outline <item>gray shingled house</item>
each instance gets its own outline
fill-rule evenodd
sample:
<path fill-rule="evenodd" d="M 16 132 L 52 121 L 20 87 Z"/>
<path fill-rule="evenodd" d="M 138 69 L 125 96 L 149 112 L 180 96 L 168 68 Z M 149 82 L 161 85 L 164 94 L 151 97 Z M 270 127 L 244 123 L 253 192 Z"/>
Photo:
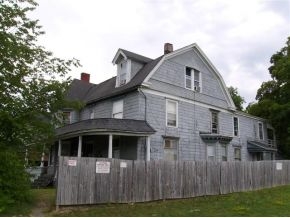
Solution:
<path fill-rule="evenodd" d="M 65 118 L 64 126 L 56 129 L 56 143 L 51 149 L 49 161 L 50 166 L 57 160 L 57 156 L 102 157 L 136 160 L 164 159 L 173 160 L 250 161 L 274 159 L 276 151 L 275 134 L 274 130 L 266 120 L 236 110 L 233 102 L 222 77 L 197 44 L 193 44 L 174 51 L 172 44 L 166 43 L 164 47 L 164 54 L 156 59 L 151 59 L 122 49 L 118 50 L 112 62 L 116 67 L 117 76 L 98 84 L 93 84 L 89 82 L 90 74 L 82 73 L 81 80 L 74 79 L 67 94 L 68 99 L 84 101 L 85 106 L 80 112 L 68 109 L 63 111 Z"/>

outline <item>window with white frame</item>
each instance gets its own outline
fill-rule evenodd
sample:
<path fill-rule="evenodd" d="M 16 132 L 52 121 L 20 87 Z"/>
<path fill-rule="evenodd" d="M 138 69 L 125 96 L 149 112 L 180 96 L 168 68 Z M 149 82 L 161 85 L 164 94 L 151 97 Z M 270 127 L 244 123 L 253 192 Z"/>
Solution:
<path fill-rule="evenodd" d="M 221 157 L 222 161 L 227 161 L 228 157 L 227 159 L 227 146 L 224 144 L 222 144 L 221 147 Z"/>
<path fill-rule="evenodd" d="M 263 123 L 259 122 L 258 125 L 258 129 L 259 139 L 262 140 L 264 139 L 263 128 Z"/>
<path fill-rule="evenodd" d="M 237 161 L 241 161 L 241 148 L 235 147 L 234 150 L 234 160 Z"/>
<path fill-rule="evenodd" d="M 186 68 L 185 82 L 186 88 L 191 89 L 192 89 L 192 75 L 191 68 L 187 67 Z"/>
<path fill-rule="evenodd" d="M 120 79 L 120 85 L 119 83 L 120 86 L 126 84 L 126 78 L 127 76 L 126 71 L 122 70 L 124 71 L 121 71 L 119 81 Z"/>
<path fill-rule="evenodd" d="M 239 122 L 238 117 L 233 117 L 233 128 L 234 136 L 239 136 Z"/>
<path fill-rule="evenodd" d="M 194 69 L 194 90 L 198 92 L 200 92 L 201 85 L 200 84 L 200 72 Z"/>
<path fill-rule="evenodd" d="M 178 149 L 177 151 L 178 144 L 178 140 L 176 139 L 168 138 L 164 138 L 164 159 L 167 160 L 172 160 L 170 161 L 177 160 L 178 158 Z"/>
<path fill-rule="evenodd" d="M 173 127 L 177 127 L 178 117 L 178 103 L 176 101 L 168 100 L 166 102 L 166 122 L 167 126 Z"/>
<path fill-rule="evenodd" d="M 115 118 L 122 119 L 123 117 L 123 100 L 119 100 L 114 102 L 113 103 L 112 117 Z"/>
<path fill-rule="evenodd" d="M 90 119 L 94 119 L 95 118 L 94 115 L 94 110 L 90 110 Z"/>
<path fill-rule="evenodd" d="M 217 134 L 219 133 L 219 129 L 218 116 L 218 112 L 216 111 L 211 111 L 211 119 L 212 117 L 211 122 L 211 133 Z"/>
<path fill-rule="evenodd" d="M 215 145 L 207 145 L 207 160 L 212 161 L 216 160 L 215 159 Z"/>
<path fill-rule="evenodd" d="M 63 123 L 64 124 L 70 124 L 71 122 L 71 112 L 67 111 L 65 111 L 62 113 Z"/>
<path fill-rule="evenodd" d="M 116 87 L 118 87 L 124 85 L 129 82 L 131 78 L 130 79 L 131 73 L 131 60 L 129 59 L 124 59 L 120 61 L 117 66 L 117 70 Z"/>
<path fill-rule="evenodd" d="M 186 67 L 185 74 L 185 87 L 188 89 L 192 89 L 198 92 L 200 92 L 201 87 L 201 83 L 200 72 L 198 70 L 188 67 Z"/>

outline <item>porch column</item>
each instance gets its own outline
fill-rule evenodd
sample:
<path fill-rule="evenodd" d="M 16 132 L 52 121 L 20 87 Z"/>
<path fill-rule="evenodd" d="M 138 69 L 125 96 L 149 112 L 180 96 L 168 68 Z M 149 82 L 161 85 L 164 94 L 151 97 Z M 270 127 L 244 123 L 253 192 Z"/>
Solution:
<path fill-rule="evenodd" d="M 80 157 L 81 157 L 82 145 L 82 137 L 80 134 L 78 144 L 78 152 L 77 156 Z"/>
<path fill-rule="evenodd" d="M 58 143 L 58 156 L 61 156 L 61 140 L 59 138 Z"/>
<path fill-rule="evenodd" d="M 111 133 L 109 136 L 109 141 L 108 154 L 108 158 L 112 158 L 112 154 L 113 140 L 113 136 Z"/>
<path fill-rule="evenodd" d="M 150 136 L 147 136 L 146 139 L 146 161 L 150 161 Z"/>

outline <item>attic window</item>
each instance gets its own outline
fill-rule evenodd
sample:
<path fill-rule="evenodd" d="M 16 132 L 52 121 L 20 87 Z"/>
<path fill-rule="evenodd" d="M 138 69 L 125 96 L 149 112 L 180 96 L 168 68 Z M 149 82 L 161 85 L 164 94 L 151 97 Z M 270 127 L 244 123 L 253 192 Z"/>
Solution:
<path fill-rule="evenodd" d="M 200 92 L 201 88 L 201 80 L 200 71 L 197 70 L 189 67 L 186 67 L 185 72 L 185 88 L 193 90 L 197 92 Z"/>
<path fill-rule="evenodd" d="M 129 59 L 125 60 L 122 60 L 122 61 L 118 63 L 117 68 L 117 76 L 116 87 L 118 87 L 124 85 L 130 81 L 131 71 L 130 73 L 131 67 L 131 60 Z"/>

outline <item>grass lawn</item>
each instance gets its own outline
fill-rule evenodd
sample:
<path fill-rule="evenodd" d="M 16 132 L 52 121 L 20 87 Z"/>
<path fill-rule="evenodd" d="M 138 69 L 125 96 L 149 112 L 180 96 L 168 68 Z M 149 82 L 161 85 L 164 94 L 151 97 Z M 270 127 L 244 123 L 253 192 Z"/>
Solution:
<path fill-rule="evenodd" d="M 228 195 L 199 197 L 188 199 L 159 201 L 147 203 L 123 204 L 110 204 L 76 208 L 74 209 L 65 209 L 58 212 L 52 212 L 47 215 L 52 216 L 290 216 L 290 186 L 284 186 L 273 188 L 250 192 L 228 194 Z"/>
<path fill-rule="evenodd" d="M 89 206 L 64 208 L 59 211 L 55 212 L 55 189 L 32 189 L 31 191 L 34 203 L 30 202 L 27 202 L 22 205 L 18 205 L 10 209 L 10 213 L 5 216 L 78 216 L 151 216 L 290 216 L 290 185 L 273 188 L 250 192 L 236 193 L 225 195 L 216 196 L 198 197 L 189 199 L 160 201 L 144 203 L 124 204 L 110 204 Z"/>

